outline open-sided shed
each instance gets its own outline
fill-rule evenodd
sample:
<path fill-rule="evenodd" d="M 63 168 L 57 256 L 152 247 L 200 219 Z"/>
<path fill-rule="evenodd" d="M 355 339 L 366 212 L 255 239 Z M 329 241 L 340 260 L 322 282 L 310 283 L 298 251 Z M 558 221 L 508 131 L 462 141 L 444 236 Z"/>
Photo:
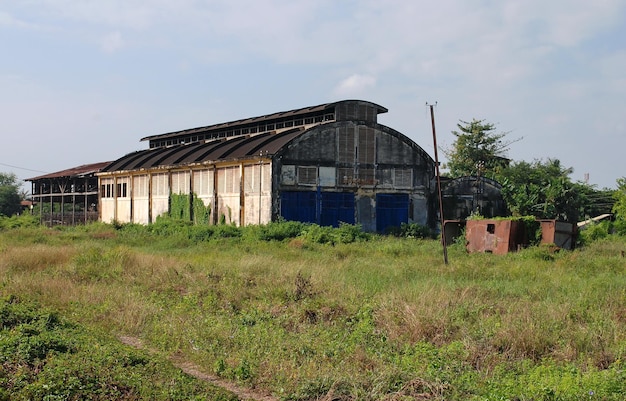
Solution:
<path fill-rule="evenodd" d="M 68 224 L 72 225 L 97 221 L 99 217 L 97 207 L 99 203 L 98 179 L 95 175 L 111 162 L 98 162 L 79 166 L 60 171 L 30 178 L 25 181 L 31 181 L 31 190 L 33 205 L 37 205 L 37 208 L 41 222 L 49 225 Z"/>

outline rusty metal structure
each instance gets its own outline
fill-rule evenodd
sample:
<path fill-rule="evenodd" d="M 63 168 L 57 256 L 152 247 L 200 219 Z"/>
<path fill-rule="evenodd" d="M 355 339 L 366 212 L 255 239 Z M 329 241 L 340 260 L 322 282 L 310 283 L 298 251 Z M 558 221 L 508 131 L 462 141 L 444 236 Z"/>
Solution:
<path fill-rule="evenodd" d="M 523 222 L 515 220 L 503 220 L 486 219 L 482 220 L 470 220 L 466 221 L 466 246 L 469 253 L 478 252 L 498 254 L 503 254 L 520 249 L 528 244 L 528 240 Z"/>
<path fill-rule="evenodd" d="M 574 249 L 576 241 L 577 231 L 577 225 L 572 223 L 565 222 L 552 219 L 543 219 L 539 221 L 542 235 L 541 242 L 543 244 L 554 244 L 556 247 L 569 250 Z"/>
<path fill-rule="evenodd" d="M 485 219 L 483 220 L 466 220 L 465 225 L 465 231 L 466 247 L 469 253 L 478 252 L 500 254 L 505 254 L 529 246 L 530 242 L 529 238 L 535 236 L 535 233 L 526 232 L 527 226 L 521 221 L 510 219 Z M 551 245 L 558 249 L 572 250 L 575 246 L 577 229 L 575 224 L 549 219 L 536 220 L 541 236 L 538 244 Z M 451 227 L 455 227 L 455 222 L 460 225 L 459 221 L 450 221 Z"/>
<path fill-rule="evenodd" d="M 102 162 L 83 165 L 60 171 L 27 179 L 31 182 L 32 210 L 39 215 L 41 223 L 49 225 L 71 225 L 82 224 L 97 221 L 99 217 L 97 208 L 99 203 L 98 178 L 95 174 L 103 169 L 110 162 Z"/>
<path fill-rule="evenodd" d="M 419 146 L 405 135 L 379 123 L 376 117 L 388 109 L 370 102 L 359 100 L 346 100 L 218 124 L 141 138 L 149 143 L 149 148 L 128 154 L 113 162 L 97 173 L 100 188 L 99 207 L 100 219 L 105 222 L 115 221 L 147 224 L 171 210 L 172 196 L 184 197 L 188 201 L 190 217 L 199 203 L 211 212 L 207 224 L 225 223 L 238 225 L 263 224 L 280 218 L 336 226 L 342 223 L 361 224 L 364 230 L 382 232 L 405 223 L 415 223 L 434 227 L 436 219 L 435 166 L 433 159 Z"/>

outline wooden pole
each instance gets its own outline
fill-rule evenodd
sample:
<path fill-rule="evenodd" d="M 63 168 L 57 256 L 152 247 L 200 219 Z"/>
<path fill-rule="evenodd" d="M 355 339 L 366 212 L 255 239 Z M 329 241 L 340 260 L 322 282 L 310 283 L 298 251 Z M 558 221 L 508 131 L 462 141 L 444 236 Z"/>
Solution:
<path fill-rule="evenodd" d="M 436 136 L 435 124 L 434 115 L 434 107 L 431 103 L 430 107 L 431 121 L 433 136 L 434 147 L 435 163 L 439 208 L 441 231 L 441 239 L 443 250 L 444 262 L 447 266 L 448 262 L 447 249 L 446 243 L 445 230 L 443 208 L 443 202 L 441 186 L 440 172 L 439 168 L 438 151 Z"/>

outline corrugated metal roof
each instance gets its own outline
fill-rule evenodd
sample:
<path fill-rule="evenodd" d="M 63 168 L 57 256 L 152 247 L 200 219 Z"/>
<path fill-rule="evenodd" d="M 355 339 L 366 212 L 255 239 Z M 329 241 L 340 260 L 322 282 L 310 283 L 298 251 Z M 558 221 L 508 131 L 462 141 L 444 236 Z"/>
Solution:
<path fill-rule="evenodd" d="M 378 113 L 386 113 L 388 110 L 380 105 L 370 102 L 355 100 L 344 100 L 336 102 L 328 103 L 285 111 L 278 112 L 266 115 L 242 119 L 200 127 L 154 135 L 144 137 L 139 141 L 154 140 L 178 137 L 190 135 L 214 132 L 229 129 L 244 128 L 247 126 L 253 126 L 259 124 L 276 122 L 293 119 L 297 117 L 301 118 L 310 115 L 318 114 L 328 110 L 334 110 L 335 106 L 341 103 L 352 102 L 368 103 L 376 108 Z"/>
<path fill-rule="evenodd" d="M 58 178 L 75 177 L 81 177 L 92 174 L 96 173 L 102 170 L 112 162 L 98 162 L 100 163 L 95 163 L 83 165 L 52 173 L 47 174 L 31 178 L 26 179 L 26 181 L 34 181 L 44 179 Z"/>
<path fill-rule="evenodd" d="M 257 117 L 247 118 L 233 121 L 206 126 L 188 129 L 144 137 L 141 141 L 151 140 L 176 136 L 184 134 L 190 134 L 220 130 L 228 128 L 233 128 L 262 122 L 308 114 L 322 111 L 326 109 L 334 107 L 335 103 L 326 103 L 320 105 L 279 112 Z"/>
<path fill-rule="evenodd" d="M 234 137 L 233 138 L 178 145 L 162 148 L 154 148 L 130 153 L 111 163 L 107 167 L 102 169 L 102 172 L 109 172 L 129 170 L 137 170 L 153 168 L 159 166 L 175 166 L 227 160 L 234 160 L 253 157 L 261 155 L 270 156 L 274 154 L 291 140 L 305 132 L 302 128 L 296 128 L 276 133 L 266 133 Z"/>

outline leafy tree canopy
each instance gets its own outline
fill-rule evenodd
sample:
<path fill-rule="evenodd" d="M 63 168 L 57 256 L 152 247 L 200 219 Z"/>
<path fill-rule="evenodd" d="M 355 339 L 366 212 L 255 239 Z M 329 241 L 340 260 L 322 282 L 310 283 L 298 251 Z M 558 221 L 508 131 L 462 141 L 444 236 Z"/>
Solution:
<path fill-rule="evenodd" d="M 506 156 L 511 144 L 519 140 L 506 140 L 508 132 L 496 132 L 496 126 L 483 120 L 474 119 L 470 122 L 460 120 L 457 126 L 459 131 L 451 131 L 456 138 L 451 148 L 445 152 L 448 159 L 447 167 L 452 178 L 467 176 L 483 176 L 494 179 L 503 185 L 502 194 L 511 213 L 518 216 L 530 215 L 540 218 L 559 219 L 575 222 L 582 218 L 592 217 L 604 213 L 610 213 L 614 201 L 612 197 L 613 192 L 608 190 L 598 191 L 586 183 L 574 182 L 569 178 L 574 169 L 563 166 L 558 159 L 511 162 Z M 626 219 L 626 178 L 621 180 L 623 197 L 622 202 L 615 205 Z"/>
<path fill-rule="evenodd" d="M 531 215 L 541 218 L 559 219 L 575 222 L 581 218 L 599 211 L 597 201 L 602 198 L 602 194 L 587 184 L 572 182 L 569 176 L 574 172 L 572 168 L 563 167 L 558 159 L 548 159 L 544 161 L 536 160 L 531 163 L 525 161 L 515 162 L 506 168 L 500 171 L 496 178 L 503 185 L 502 194 L 509 208 L 514 215 Z"/>
<path fill-rule="evenodd" d="M 615 214 L 617 218 L 622 220 L 626 220 L 626 177 L 622 177 L 617 180 L 617 184 L 618 188 L 614 193 L 615 203 L 612 210 Z"/>
<path fill-rule="evenodd" d="M 496 125 L 480 120 L 474 119 L 470 122 L 460 120 L 457 126 L 460 131 L 451 131 L 456 138 L 452 148 L 444 152 L 448 159 L 447 167 L 449 171 L 449 175 L 454 178 L 473 175 L 483 175 L 493 178 L 496 173 L 508 165 L 507 152 L 511 143 L 516 142 L 504 140 L 509 132 L 495 133 Z"/>
<path fill-rule="evenodd" d="M 19 194 L 19 188 L 17 176 L 12 173 L 0 173 L 0 215 L 11 216 L 20 212 L 21 208 L 20 201 L 21 203 L 21 198 Z"/>

